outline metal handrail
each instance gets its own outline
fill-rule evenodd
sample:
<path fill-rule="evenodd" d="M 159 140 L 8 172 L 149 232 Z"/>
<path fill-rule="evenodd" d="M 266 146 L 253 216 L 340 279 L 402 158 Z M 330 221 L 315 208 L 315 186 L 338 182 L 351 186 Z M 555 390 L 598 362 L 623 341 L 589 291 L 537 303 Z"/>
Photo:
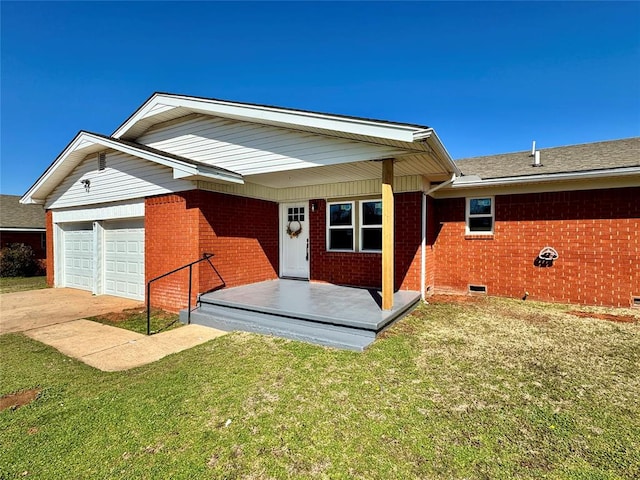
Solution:
<path fill-rule="evenodd" d="M 184 269 L 189 268 L 188 304 L 188 324 L 190 324 L 191 312 L 192 277 L 192 266 L 203 261 L 207 261 L 215 255 L 211 253 L 203 253 L 203 257 L 188 264 L 186 264 L 171 271 L 147 281 L 146 301 L 147 313 L 147 335 L 151 335 L 150 326 L 150 314 L 151 304 L 150 300 L 151 288 L 151 283 L 166 277 Z"/>

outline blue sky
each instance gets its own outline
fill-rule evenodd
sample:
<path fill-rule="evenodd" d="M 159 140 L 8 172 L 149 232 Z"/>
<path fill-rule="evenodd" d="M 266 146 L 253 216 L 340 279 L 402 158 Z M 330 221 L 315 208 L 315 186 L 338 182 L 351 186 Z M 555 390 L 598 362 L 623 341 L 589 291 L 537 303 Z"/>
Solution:
<path fill-rule="evenodd" d="M 527 150 L 533 138 L 541 148 L 640 135 L 640 2 L 524 2 L 482 3 L 444 2 L 292 3 L 124 2 L 46 3 L 1 1 L 1 194 L 23 194 L 80 129 L 110 134 L 155 91 L 161 91 L 383 119 L 433 126 L 454 158 Z"/>

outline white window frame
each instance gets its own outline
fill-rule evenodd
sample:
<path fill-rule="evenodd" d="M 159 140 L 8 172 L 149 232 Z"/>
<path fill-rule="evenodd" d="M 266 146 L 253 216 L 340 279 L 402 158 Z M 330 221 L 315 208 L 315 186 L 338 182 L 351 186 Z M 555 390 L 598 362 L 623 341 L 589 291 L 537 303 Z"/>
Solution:
<path fill-rule="evenodd" d="M 355 201 L 336 201 L 334 202 L 327 202 L 326 211 L 326 251 L 333 252 L 356 252 L 356 241 L 355 237 L 356 233 L 355 220 L 356 220 Z M 330 230 L 351 229 L 354 237 L 353 240 L 352 249 L 330 249 Z M 344 204 L 350 204 L 352 213 L 351 218 L 351 225 L 346 225 L 330 226 L 330 207 L 333 205 L 341 205 Z"/>
<path fill-rule="evenodd" d="M 358 212 L 359 216 L 358 220 L 359 226 L 359 251 L 363 253 L 380 253 L 383 251 L 381 249 L 375 250 L 371 249 L 366 251 L 363 247 L 363 237 L 364 239 L 363 230 L 366 229 L 382 229 L 382 223 L 374 225 L 364 225 L 364 216 L 363 207 L 364 203 L 382 202 L 382 198 L 376 198 L 374 199 L 365 199 L 359 201 L 359 210 Z"/>
<path fill-rule="evenodd" d="M 493 235 L 495 228 L 495 196 L 477 196 L 473 197 L 466 197 L 466 209 L 465 216 L 466 230 L 465 228 L 466 235 Z M 491 202 L 491 210 L 489 214 L 470 214 L 470 205 L 472 200 L 477 200 L 479 199 L 489 199 Z M 470 218 L 491 218 L 492 222 L 490 231 L 471 231 L 470 226 Z"/>

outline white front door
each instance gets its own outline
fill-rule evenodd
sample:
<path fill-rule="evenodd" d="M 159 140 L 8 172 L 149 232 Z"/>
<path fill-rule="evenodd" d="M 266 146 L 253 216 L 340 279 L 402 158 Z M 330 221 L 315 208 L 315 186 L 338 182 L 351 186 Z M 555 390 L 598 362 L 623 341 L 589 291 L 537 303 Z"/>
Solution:
<path fill-rule="evenodd" d="M 310 253 L 309 236 L 309 221 L 308 217 L 309 213 L 308 202 L 299 202 L 301 203 L 281 204 L 280 215 L 281 246 L 280 253 L 280 276 L 309 279 L 309 257 Z"/>

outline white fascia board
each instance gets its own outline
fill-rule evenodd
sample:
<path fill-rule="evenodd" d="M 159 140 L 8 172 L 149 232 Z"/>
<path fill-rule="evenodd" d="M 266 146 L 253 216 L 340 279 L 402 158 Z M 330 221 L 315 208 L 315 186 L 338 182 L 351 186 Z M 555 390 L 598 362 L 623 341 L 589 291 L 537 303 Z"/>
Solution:
<path fill-rule="evenodd" d="M 52 176 L 58 169 L 69 155 L 73 152 L 89 146 L 91 145 L 87 141 L 85 132 L 79 132 L 76 136 L 56 159 L 21 198 L 19 202 L 22 204 L 45 204 L 45 199 L 49 192 L 42 198 L 34 197 L 48 182 Z"/>
<path fill-rule="evenodd" d="M 528 176 L 520 176 L 514 177 L 467 181 L 461 180 L 453 182 L 447 189 L 463 189 L 496 186 L 505 186 L 519 184 L 546 183 L 558 181 L 577 180 L 582 180 L 600 178 L 621 177 L 633 175 L 640 175 L 640 167 L 631 167 L 622 169 L 610 169 L 594 171 L 578 172 L 562 173 Z"/>
<path fill-rule="evenodd" d="M 436 154 L 435 156 L 437 161 L 448 171 L 452 173 L 458 178 L 462 173 L 461 172 L 437 134 L 434 129 L 430 128 L 429 129 L 418 132 L 414 135 L 414 141 L 419 142 L 421 141 L 429 144 Z"/>
<path fill-rule="evenodd" d="M 80 132 L 61 154 L 19 201 L 24 204 L 44 204 L 46 196 L 54 189 L 57 184 L 48 190 L 44 188 L 56 170 L 63 164 L 70 154 L 78 150 L 94 145 L 100 145 L 106 148 L 110 148 L 136 157 L 144 159 L 172 168 L 174 173 L 174 178 L 183 178 L 191 176 L 200 176 L 233 183 L 244 183 L 241 175 L 230 172 L 226 174 L 214 168 L 210 168 L 204 165 L 200 166 L 184 162 L 130 146 L 87 132 Z M 40 197 L 33 198 L 39 191 L 45 194 Z M 76 166 L 72 164 L 72 170 Z M 78 160 L 78 164 L 83 160 Z"/>
<path fill-rule="evenodd" d="M 235 175 L 231 174 L 227 175 L 217 170 L 211 169 L 201 166 L 195 166 L 191 169 L 177 168 L 173 168 L 173 179 L 180 179 L 203 180 L 211 179 L 221 181 L 228 183 L 244 184 L 244 179 L 239 175 Z"/>
<path fill-rule="evenodd" d="M 26 232 L 45 232 L 47 228 L 31 228 L 11 227 L 0 227 L 0 231 L 15 232 L 15 231 Z"/>
<path fill-rule="evenodd" d="M 113 138 L 121 138 L 139 121 L 150 115 L 158 104 L 184 108 L 202 113 L 223 116 L 256 123 L 276 123 L 284 126 L 289 125 L 293 128 L 300 126 L 394 140 L 412 143 L 415 135 L 427 130 L 418 127 L 392 123 L 379 122 L 371 120 L 333 116 L 326 114 L 289 110 L 281 108 L 241 104 L 225 101 L 205 99 L 196 99 L 172 95 L 156 94 L 113 134 Z"/>

